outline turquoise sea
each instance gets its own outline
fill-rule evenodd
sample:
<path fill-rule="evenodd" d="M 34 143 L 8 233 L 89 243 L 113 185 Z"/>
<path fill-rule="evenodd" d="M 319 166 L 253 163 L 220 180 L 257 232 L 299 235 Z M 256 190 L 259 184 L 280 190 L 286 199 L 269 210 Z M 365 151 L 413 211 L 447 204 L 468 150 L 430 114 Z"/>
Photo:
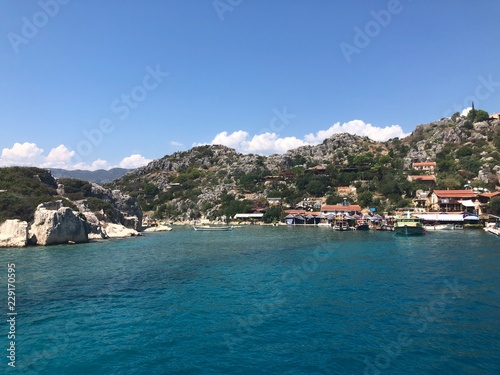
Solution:
<path fill-rule="evenodd" d="M 41 248 L 0 250 L 0 297 L 4 326 L 0 330 L 0 344 L 4 354 L 0 360 L 0 373 L 39 374 L 419 374 L 500 374 L 500 239 L 479 230 L 471 230 L 430 233 L 422 237 L 399 237 L 387 232 L 336 232 L 321 228 L 248 226 L 228 232 L 196 232 L 189 228 L 175 228 L 172 232 L 152 234 L 137 238 Z M 7 263 L 14 263 L 16 272 L 15 368 L 8 366 L 9 347 L 7 313 Z"/>

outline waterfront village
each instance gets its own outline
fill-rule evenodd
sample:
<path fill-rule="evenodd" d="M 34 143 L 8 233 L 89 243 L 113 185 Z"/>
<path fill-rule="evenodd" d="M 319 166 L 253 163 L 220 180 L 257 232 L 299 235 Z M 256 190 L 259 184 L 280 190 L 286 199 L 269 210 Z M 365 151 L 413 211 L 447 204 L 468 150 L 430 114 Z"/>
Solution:
<path fill-rule="evenodd" d="M 489 203 L 492 198 L 500 196 L 500 191 L 491 192 L 482 188 L 472 188 L 469 184 L 458 190 L 444 190 L 432 189 L 436 182 L 436 162 L 430 161 L 412 163 L 412 169 L 421 173 L 407 176 L 409 182 L 417 181 L 426 184 L 429 188 L 425 190 L 418 190 L 411 206 L 397 209 L 393 212 L 376 212 L 375 208 L 367 207 L 363 208 L 357 204 L 352 204 L 351 200 L 356 201 L 356 186 L 337 187 L 338 196 L 343 197 L 342 202 L 332 205 L 326 203 L 326 197 L 316 198 L 306 198 L 293 207 L 284 205 L 282 198 L 274 197 L 267 197 L 262 208 L 256 205 L 248 212 L 238 213 L 229 218 L 223 217 L 215 221 L 204 219 L 195 221 L 170 223 L 190 225 L 197 224 L 207 227 L 211 224 L 228 224 L 232 226 L 245 225 L 270 225 L 315 226 L 330 227 L 338 231 L 351 230 L 380 230 L 395 231 L 395 222 L 402 217 L 411 217 L 421 223 L 424 230 L 442 230 L 449 229 L 482 228 L 500 237 L 498 227 L 499 217 L 490 213 Z M 266 213 L 272 209 L 281 211 L 281 217 L 270 223 L 264 221 Z M 143 225 L 150 228 L 160 224 L 149 215 L 145 215 Z M 308 169 L 312 173 L 321 174 L 327 169 L 323 166 L 319 165 Z M 254 194 L 246 194 L 244 198 L 255 201 L 258 197 Z"/>

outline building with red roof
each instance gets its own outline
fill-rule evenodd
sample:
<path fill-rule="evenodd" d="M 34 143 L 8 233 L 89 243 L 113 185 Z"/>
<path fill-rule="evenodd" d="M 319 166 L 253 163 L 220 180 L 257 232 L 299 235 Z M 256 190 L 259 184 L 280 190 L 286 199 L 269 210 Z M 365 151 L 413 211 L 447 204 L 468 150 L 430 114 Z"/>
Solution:
<path fill-rule="evenodd" d="M 423 182 L 431 184 L 436 183 L 436 177 L 433 175 L 419 175 L 415 176 L 408 176 L 407 179 L 408 181 L 413 182 Z"/>
<path fill-rule="evenodd" d="M 333 214 L 347 214 L 352 215 L 357 214 L 361 214 L 361 207 L 358 205 L 344 205 L 338 204 L 340 205 L 325 205 L 321 207 L 321 213 L 326 214 L 324 215 Z"/>
<path fill-rule="evenodd" d="M 434 190 L 431 196 L 430 202 L 432 209 L 436 211 L 447 212 L 462 212 L 465 210 L 473 208 L 477 209 L 471 200 L 475 200 L 477 195 L 474 191 L 470 190 Z"/>

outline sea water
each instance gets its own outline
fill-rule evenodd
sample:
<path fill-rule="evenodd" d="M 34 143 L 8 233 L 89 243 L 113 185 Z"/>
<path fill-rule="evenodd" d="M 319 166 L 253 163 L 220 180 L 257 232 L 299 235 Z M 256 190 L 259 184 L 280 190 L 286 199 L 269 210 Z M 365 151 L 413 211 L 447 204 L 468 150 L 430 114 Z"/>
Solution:
<path fill-rule="evenodd" d="M 137 238 L 96 242 L 86 244 L 0 250 L 0 305 L 2 316 L 0 373 L 45 374 L 425 374 L 500 374 L 500 239 L 479 230 L 436 232 L 420 237 L 400 237 L 388 232 L 337 232 L 324 228 L 246 226 L 229 232 L 198 232 L 182 227 L 166 233 L 153 233 Z M 8 264 L 15 264 L 15 340 L 8 339 Z M 15 368 L 8 357 L 10 341 L 15 341 Z"/>

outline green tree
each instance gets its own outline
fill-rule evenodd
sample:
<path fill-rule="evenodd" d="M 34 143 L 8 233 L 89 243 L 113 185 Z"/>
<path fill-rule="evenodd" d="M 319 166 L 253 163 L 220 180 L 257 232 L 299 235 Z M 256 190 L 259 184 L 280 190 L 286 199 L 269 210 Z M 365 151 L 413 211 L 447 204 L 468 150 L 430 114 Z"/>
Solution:
<path fill-rule="evenodd" d="M 499 215 L 500 215 L 500 196 L 495 196 L 497 197 L 493 197 L 488 204 L 492 214 Z"/>
<path fill-rule="evenodd" d="M 153 184 L 149 183 L 150 184 L 146 184 L 144 188 L 144 194 L 148 196 L 154 196 L 158 194 L 159 192 L 159 191 L 158 187 Z"/>
<path fill-rule="evenodd" d="M 370 206 L 373 202 L 373 193 L 368 190 L 366 190 L 359 194 L 358 193 L 357 202 L 361 207 L 366 207 Z"/>
<path fill-rule="evenodd" d="M 474 118 L 474 122 L 476 122 L 487 121 L 489 118 L 489 113 L 483 110 L 477 110 Z"/>
<path fill-rule="evenodd" d="M 263 217 L 263 221 L 266 223 L 278 222 L 282 220 L 282 209 L 277 206 L 273 206 L 275 207 L 270 207 L 266 212 Z"/>

